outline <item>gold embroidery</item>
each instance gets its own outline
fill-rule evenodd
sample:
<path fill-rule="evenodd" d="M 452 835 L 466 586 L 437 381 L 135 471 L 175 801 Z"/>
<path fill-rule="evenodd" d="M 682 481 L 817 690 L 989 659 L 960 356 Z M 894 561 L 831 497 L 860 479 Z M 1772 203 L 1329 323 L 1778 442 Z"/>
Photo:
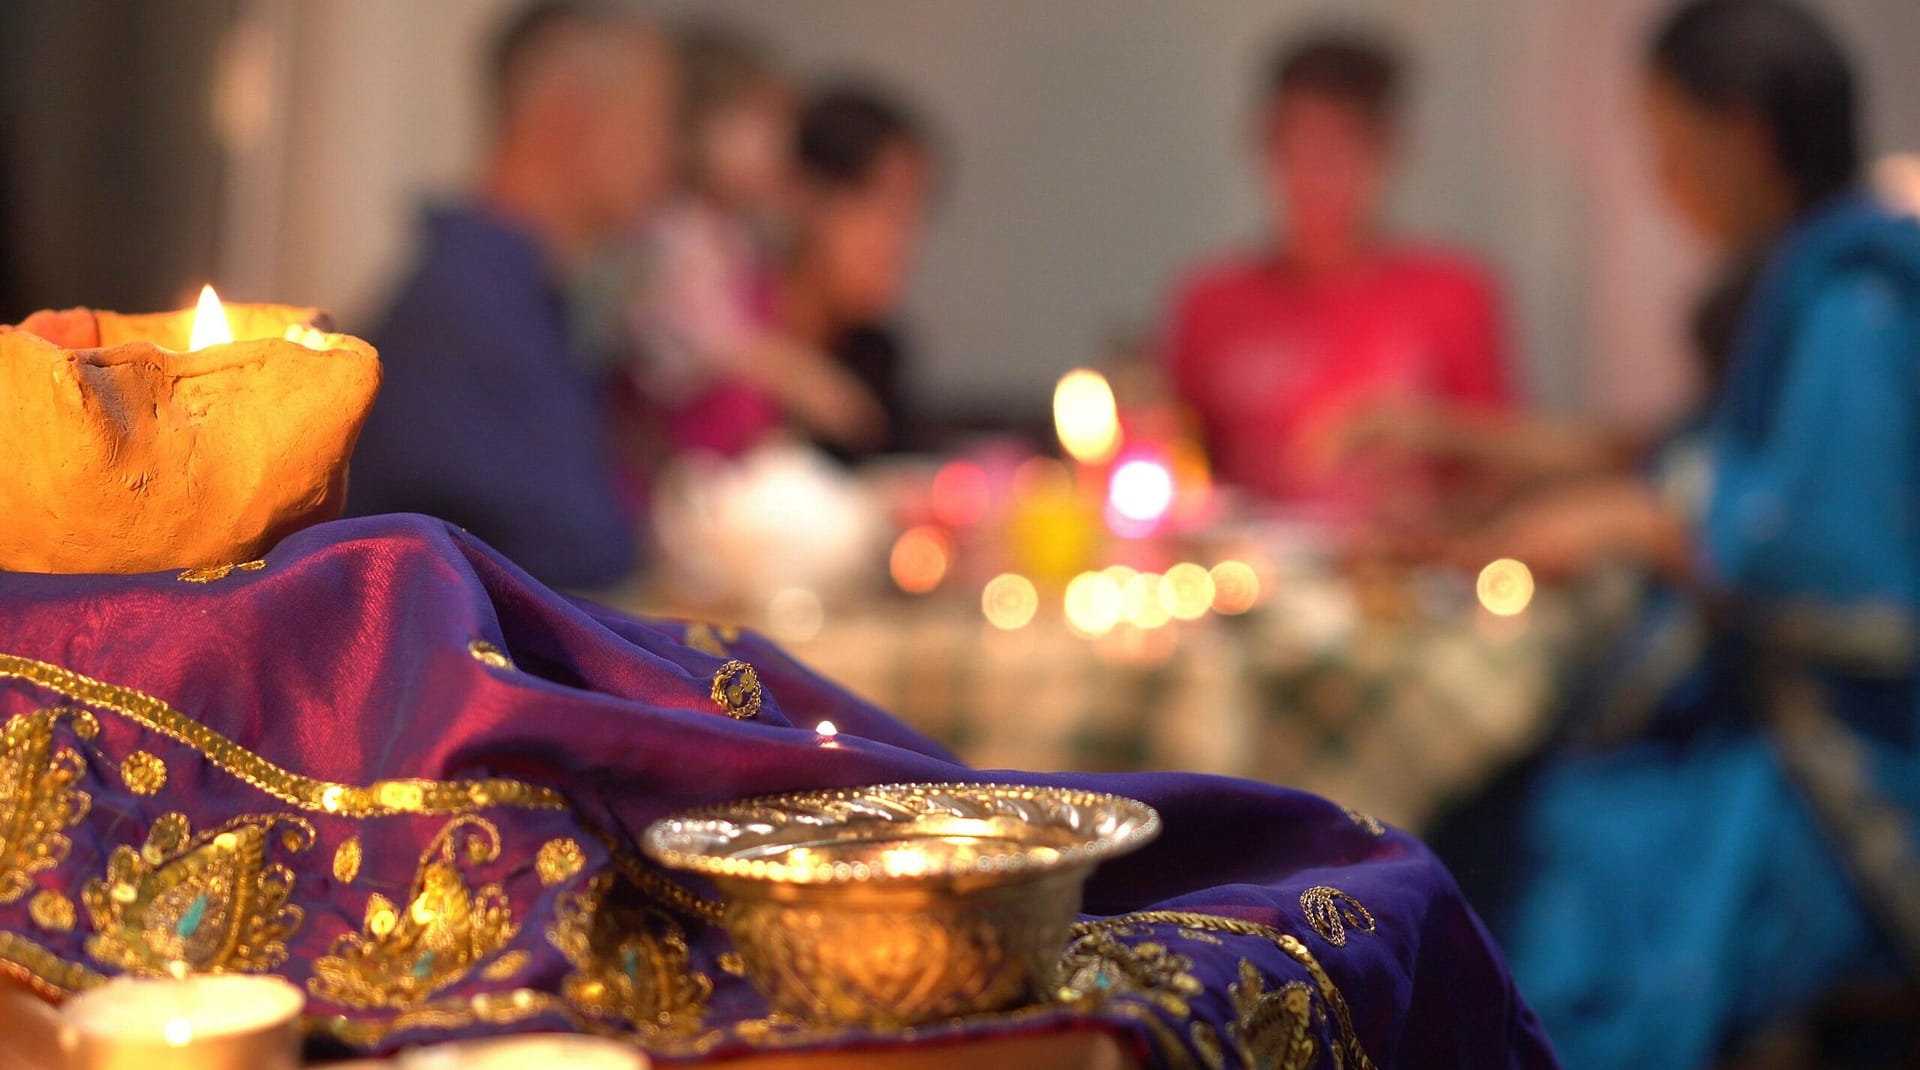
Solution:
<path fill-rule="evenodd" d="M 1267 991 L 1261 973 L 1249 960 L 1240 960 L 1239 980 L 1228 988 L 1237 1018 L 1227 1031 L 1246 1066 L 1270 1067 L 1274 1070 L 1308 1070 L 1314 1063 L 1318 1049 L 1312 1030 L 1315 1010 L 1311 987 L 1300 981 L 1288 982 L 1275 991 Z M 1336 1052 L 1334 1066 L 1343 1065 Z"/>
<path fill-rule="evenodd" d="M 705 623 L 693 622 L 686 625 L 683 642 L 689 647 L 712 656 L 724 658 L 729 656 L 728 650 L 716 633 L 713 627 Z"/>
<path fill-rule="evenodd" d="M 542 844 L 536 855 L 536 871 L 542 884 L 551 887 L 562 883 L 576 876 L 585 865 L 585 855 L 579 843 L 571 838 L 558 838 Z"/>
<path fill-rule="evenodd" d="M 574 968 L 561 987 L 564 997 L 581 1015 L 624 1022 L 645 1037 L 688 1034 L 699 1031 L 713 987 L 709 977 L 692 969 L 689 946 L 681 927 L 662 911 L 644 907 L 631 895 L 614 894 L 612 875 L 602 873 L 580 890 L 562 896 L 547 937 Z"/>
<path fill-rule="evenodd" d="M 414 779 L 380 781 L 366 787 L 327 782 L 295 774 L 258 757 L 198 721 L 141 692 L 108 684 L 59 667 L 14 655 L 0 654 L 0 678 L 19 679 L 91 706 L 118 714 L 141 726 L 190 745 L 222 769 L 279 800 L 305 809 L 351 817 L 372 817 L 398 812 L 445 816 L 495 806 L 529 809 L 565 809 L 564 797 L 550 789 L 510 780 L 438 781 Z"/>
<path fill-rule="evenodd" d="M 1374 1065 L 1366 1054 L 1352 1025 L 1349 1007 L 1342 994 L 1311 951 L 1296 937 L 1271 927 L 1238 919 L 1183 911 L 1154 910 L 1137 912 L 1112 918 L 1075 924 L 1074 931 L 1076 938 L 1102 932 L 1113 932 L 1140 926 L 1169 925 L 1222 934 L 1259 937 L 1271 941 L 1285 954 L 1306 969 L 1336 1028 L 1336 1066 L 1350 1063 L 1359 1070 L 1374 1070 Z"/>
<path fill-rule="evenodd" d="M 737 977 L 745 977 L 746 971 L 743 958 L 736 952 L 729 951 L 720 953 L 716 960 L 718 967 L 724 972 Z"/>
<path fill-rule="evenodd" d="M 1384 824 L 1374 817 L 1351 808 L 1342 808 L 1348 818 L 1370 836 L 1379 837 L 1384 835 L 1386 828 Z"/>
<path fill-rule="evenodd" d="M 1125 943 L 1110 932 L 1095 930 L 1072 941 L 1062 958 L 1063 1001 L 1070 1002 L 1135 994 L 1181 1019 L 1191 1016 L 1189 999 L 1203 992 L 1203 986 L 1192 973 L 1193 961 L 1157 942 Z"/>
<path fill-rule="evenodd" d="M 1201 1021 L 1191 1022 L 1189 1033 L 1192 1046 L 1200 1058 L 1202 1065 L 1209 1070 L 1223 1070 L 1225 1063 L 1224 1047 L 1217 1031 L 1208 1023 Z"/>
<path fill-rule="evenodd" d="M 266 564 L 264 560 L 257 559 L 249 561 L 186 569 L 177 574 L 176 581 L 200 584 L 211 583 L 225 578 L 236 570 L 245 571 L 257 571 L 263 569 Z"/>
<path fill-rule="evenodd" d="M 363 858 L 363 848 L 358 835 L 349 835 L 337 848 L 333 857 L 332 870 L 335 880 L 343 884 L 350 884 L 355 880 L 360 870 Z"/>
<path fill-rule="evenodd" d="M 163 788 L 167 778 L 167 769 L 163 760 L 148 752 L 143 750 L 134 752 L 122 761 L 120 769 L 123 780 L 129 789 L 140 795 L 153 795 Z"/>
<path fill-rule="evenodd" d="M 87 953 L 99 963 L 146 976 L 166 973 L 178 962 L 195 972 L 226 971 L 253 972 L 273 969 L 286 959 L 285 939 L 301 924 L 303 910 L 288 903 L 294 876 L 286 866 L 267 862 L 269 833 L 282 830 L 281 846 L 288 851 L 306 850 L 313 840 L 313 827 L 302 819 L 277 815 L 246 815 L 192 838 L 185 817 L 173 815 L 173 821 L 157 822 L 140 851 L 121 845 L 110 856 L 105 875 L 86 884 L 81 894 L 95 932 L 86 942 Z"/>
<path fill-rule="evenodd" d="M 449 998 L 425 1003 L 384 1018 L 360 1021 L 343 1015 L 321 1018 L 309 1018 L 306 1024 L 310 1030 L 325 1033 L 348 1045 L 365 1048 L 379 1044 L 394 1033 L 416 1029 L 457 1030 L 477 1025 L 513 1025 L 543 1014 L 558 1013 L 572 1017 L 568 1008 L 559 998 L 536 990 L 520 988 L 502 993 L 480 993 L 468 998 Z"/>
<path fill-rule="evenodd" d="M 713 676 L 710 698 L 731 717 L 744 720 L 756 717 L 761 709 L 763 692 L 756 670 L 747 662 L 735 659 L 727 662 Z"/>
<path fill-rule="evenodd" d="M 468 646 L 469 654 L 477 661 L 491 668 L 513 671 L 517 667 L 508 655 L 492 643 L 482 639 L 473 639 Z"/>
<path fill-rule="evenodd" d="M 524 969 L 531 960 L 531 955 L 526 950 L 513 950 L 500 955 L 482 969 L 481 974 L 486 980 L 498 982 L 507 980 Z"/>
<path fill-rule="evenodd" d="M 1375 919 L 1367 909 L 1350 895 L 1335 888 L 1323 885 L 1310 888 L 1301 894 L 1299 902 L 1307 922 L 1326 942 L 1337 947 L 1345 946 L 1347 939 L 1346 928 L 1351 925 L 1356 932 L 1375 932 Z"/>
<path fill-rule="evenodd" d="M 423 853 L 406 908 L 400 910 L 378 893 L 370 896 L 361 933 L 345 933 L 335 940 L 328 955 L 315 961 L 309 988 L 319 998 L 358 1009 L 389 1008 L 404 1010 L 421 1006 L 432 994 L 462 980 L 476 964 L 500 951 L 517 932 L 507 897 L 498 884 L 489 884 L 469 893 L 460 860 L 480 865 L 497 860 L 502 845 L 497 827 L 478 817 L 462 817 L 448 823 Z"/>
<path fill-rule="evenodd" d="M 76 730 L 81 731 L 81 719 L 92 721 L 85 713 L 50 708 L 10 718 L 0 732 L 0 903 L 17 901 L 31 887 L 33 874 L 56 866 L 67 857 L 71 844 L 64 832 L 82 820 L 90 806 L 90 796 L 75 785 L 85 773 L 85 762 L 77 751 L 56 745 L 54 729 L 61 716 L 73 716 Z"/>
<path fill-rule="evenodd" d="M 0 930 L 0 973 L 18 980 L 45 998 L 57 1000 L 72 992 L 85 990 L 104 983 L 105 977 L 77 963 L 69 962 L 17 932 Z"/>
<path fill-rule="evenodd" d="M 45 930 L 62 933 L 71 931 L 77 918 L 73 902 L 65 895 L 50 889 L 37 892 L 29 902 L 29 915 L 35 924 Z"/>

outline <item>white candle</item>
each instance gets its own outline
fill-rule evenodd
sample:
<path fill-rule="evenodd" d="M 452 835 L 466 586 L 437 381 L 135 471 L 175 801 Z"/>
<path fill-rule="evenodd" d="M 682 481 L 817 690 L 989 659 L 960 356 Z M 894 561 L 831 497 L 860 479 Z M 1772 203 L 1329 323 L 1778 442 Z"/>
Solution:
<path fill-rule="evenodd" d="M 444 1044 L 411 1049 L 399 1056 L 398 1070 L 527 1070 L 531 1068 L 566 1068 L 570 1070 L 646 1070 L 651 1064 L 633 1044 L 590 1036 L 565 1034 L 532 1034 L 522 1036 Z"/>
<path fill-rule="evenodd" d="M 294 1070 L 299 1060 L 298 1018 L 305 1000 L 298 988 L 276 977 L 221 974 L 158 980 L 119 978 L 74 998 L 62 1008 L 63 1043 L 76 1070 L 219 1070 L 247 1067 L 263 1070 Z"/>

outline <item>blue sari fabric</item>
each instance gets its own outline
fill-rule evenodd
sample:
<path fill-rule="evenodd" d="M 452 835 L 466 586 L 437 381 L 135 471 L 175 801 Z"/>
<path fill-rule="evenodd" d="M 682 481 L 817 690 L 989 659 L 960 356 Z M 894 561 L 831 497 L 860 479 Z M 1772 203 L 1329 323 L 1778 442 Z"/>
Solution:
<path fill-rule="evenodd" d="M 1666 696 L 1657 729 L 1635 745 L 1563 756 L 1546 766 L 1526 796 L 1514 864 L 1531 873 L 1510 908 L 1491 917 L 1520 979 L 1570 1068 L 1700 1067 L 1743 1034 L 1807 1005 L 1838 982 L 1894 968 L 1894 958 L 1821 823 L 1782 771 L 1778 751 L 1762 731 L 1751 679 L 1757 654 L 1739 639 L 1711 644 L 1701 664 Z M 1861 199 L 1844 198 L 1815 213 L 1779 242 L 1745 313 L 1730 376 L 1706 427 L 1713 481 L 1696 529 L 1703 571 L 1749 623 L 1782 626 L 1812 607 L 1828 620 L 1872 614 L 1909 638 L 1920 611 L 1920 228 Z M 1910 669 L 1876 676 L 1827 671 L 1822 683 L 1833 713 L 1860 742 L 1875 791 L 1911 814 L 1920 802 L 1920 696 Z"/>
<path fill-rule="evenodd" d="M 1417 840 L 1324 800 L 1273 786 L 1190 775 L 1055 775 L 974 771 L 904 726 L 802 669 L 760 638 L 700 625 L 642 621 L 552 593 L 466 533 L 424 516 L 386 516 L 326 524 L 288 538 L 262 561 L 177 575 L 71 576 L 0 574 L 0 910 L 0 968 L 52 996 L 183 962 L 192 970 L 273 971 L 305 988 L 315 1042 L 361 1052 L 502 1031 L 576 1029 L 630 1036 L 659 1059 L 913 1043 L 1068 1028 L 1110 1029 L 1151 1065 L 1551 1067 L 1555 1059 L 1493 944 L 1443 868 Z M 1066 966 L 1078 995 L 1024 1010 L 900 1031 L 824 1028 L 770 1016 L 718 925 L 711 890 L 638 860 L 634 838 L 650 821 L 682 807 L 789 789 L 955 779 L 1069 785 L 1139 797 L 1160 809 L 1166 829 L 1156 844 L 1096 873 Z M 827 717 L 841 728 L 837 747 L 821 747 L 812 728 Z"/>

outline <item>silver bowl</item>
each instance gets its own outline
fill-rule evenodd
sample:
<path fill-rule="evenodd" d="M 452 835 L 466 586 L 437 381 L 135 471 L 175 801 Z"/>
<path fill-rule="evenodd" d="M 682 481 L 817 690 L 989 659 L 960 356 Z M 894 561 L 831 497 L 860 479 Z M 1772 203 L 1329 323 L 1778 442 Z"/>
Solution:
<path fill-rule="evenodd" d="M 665 866 L 711 877 L 725 899 L 723 920 L 750 977 L 776 1012 L 833 1024 L 893 1027 L 1021 1005 L 1056 988 L 1059 962 L 1081 902 L 1082 886 L 1096 863 L 1141 847 L 1159 834 L 1159 816 L 1145 803 L 1117 796 L 1062 788 L 977 784 L 901 784 L 764 797 L 708 807 L 664 818 L 645 830 L 642 850 Z"/>

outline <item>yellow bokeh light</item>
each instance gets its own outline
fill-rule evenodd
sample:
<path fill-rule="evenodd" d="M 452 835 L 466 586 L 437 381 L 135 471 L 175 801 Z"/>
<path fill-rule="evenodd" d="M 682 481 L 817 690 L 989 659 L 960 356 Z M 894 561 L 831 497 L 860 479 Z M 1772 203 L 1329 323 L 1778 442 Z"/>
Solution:
<path fill-rule="evenodd" d="M 1499 616 L 1517 616 L 1529 606 L 1535 590 L 1535 580 L 1525 563 L 1509 558 L 1502 558 L 1491 562 L 1481 570 L 1476 583 L 1476 591 L 1479 602 L 1488 611 Z"/>
<path fill-rule="evenodd" d="M 1163 603 L 1160 595 L 1164 577 L 1153 573 L 1139 573 L 1132 577 L 1122 588 L 1123 613 L 1126 620 L 1137 628 L 1150 630 L 1165 626 L 1171 619 L 1171 615 Z"/>
<path fill-rule="evenodd" d="M 1250 565 L 1238 560 L 1229 560 L 1217 564 L 1209 573 L 1214 585 L 1213 608 L 1215 612 L 1228 615 L 1245 613 L 1257 603 L 1260 595 L 1260 585 L 1257 573 Z"/>
<path fill-rule="evenodd" d="M 944 579 L 950 567 L 952 546 L 951 539 L 943 529 L 932 525 L 920 525 L 908 529 L 899 536 L 892 549 L 890 560 L 890 572 L 897 585 L 907 593 L 922 594 L 936 589 Z"/>
<path fill-rule="evenodd" d="M 190 334 L 189 348 L 196 351 L 212 345 L 231 343 L 233 335 L 222 305 L 211 285 L 205 285 L 200 294 Z"/>
<path fill-rule="evenodd" d="M 995 627 L 1008 630 L 1024 627 L 1033 619 L 1039 604 L 1038 593 L 1033 583 L 1024 576 L 1004 572 L 988 582 L 982 593 L 982 610 L 987 620 Z"/>
<path fill-rule="evenodd" d="M 1053 407 L 1056 430 L 1063 448 L 1074 459 L 1086 464 L 1101 464 L 1113 459 L 1121 444 L 1121 434 L 1115 397 L 1105 377 L 1091 369 L 1075 369 L 1061 378 L 1054 393 Z"/>
<path fill-rule="evenodd" d="M 1102 572 L 1086 572 L 1077 576 L 1068 584 L 1065 594 L 1064 605 L 1067 621 L 1076 633 L 1089 638 L 1104 635 L 1121 621 L 1123 610 L 1122 590 L 1112 577 Z"/>
<path fill-rule="evenodd" d="M 1214 583 L 1208 571 L 1198 564 L 1184 562 L 1168 568 L 1159 585 L 1159 600 L 1169 615 L 1176 619 L 1190 621 L 1204 616 L 1211 606 L 1215 595 Z"/>

